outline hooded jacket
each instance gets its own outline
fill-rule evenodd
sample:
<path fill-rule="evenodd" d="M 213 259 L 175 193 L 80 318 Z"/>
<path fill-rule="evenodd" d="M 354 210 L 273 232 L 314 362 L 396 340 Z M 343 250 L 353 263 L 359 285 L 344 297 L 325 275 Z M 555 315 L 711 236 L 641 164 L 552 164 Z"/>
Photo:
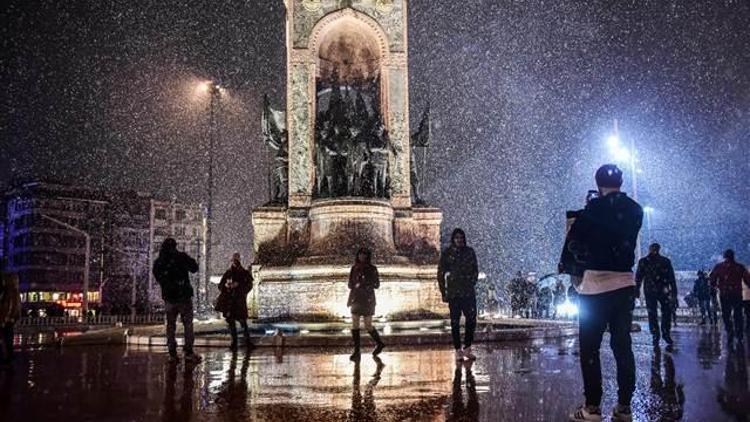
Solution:
<path fill-rule="evenodd" d="M 476 295 L 475 288 L 478 277 L 478 266 L 476 256 L 474 251 L 470 246 L 457 247 L 453 241 L 456 235 L 461 234 L 465 236 L 464 232 L 460 229 L 455 229 L 451 237 L 451 245 L 442 252 L 438 270 L 438 284 L 442 295 L 444 299 L 449 300 L 457 298 L 472 297 Z"/>
<path fill-rule="evenodd" d="M 153 274 L 161 288 L 163 301 L 170 303 L 182 303 L 190 301 L 193 295 L 193 290 L 190 282 L 189 273 L 197 273 L 199 266 L 195 259 L 182 252 L 175 250 L 170 251 L 162 251 L 154 263 L 153 270 Z"/>

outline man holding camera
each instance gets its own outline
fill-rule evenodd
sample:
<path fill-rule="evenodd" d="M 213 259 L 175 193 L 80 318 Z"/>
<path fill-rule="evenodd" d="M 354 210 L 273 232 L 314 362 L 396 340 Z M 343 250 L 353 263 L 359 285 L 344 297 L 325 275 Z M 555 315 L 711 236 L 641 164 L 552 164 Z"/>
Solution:
<path fill-rule="evenodd" d="M 589 201 L 585 208 L 577 213 L 566 240 L 566 248 L 584 268 L 583 277 L 577 288 L 579 295 L 579 333 L 580 357 L 584 386 L 585 403 L 570 415 L 570 421 L 601 421 L 602 376 L 599 350 L 604 332 L 609 328 L 611 347 L 616 361 L 618 389 L 618 402 L 613 411 L 613 420 L 632 421 L 632 414 L 630 406 L 635 386 L 635 364 L 630 335 L 634 302 L 637 293 L 632 269 L 635 261 L 635 247 L 644 214 L 641 206 L 620 191 L 623 180 L 622 172 L 616 165 L 606 164 L 598 169 L 595 176 L 599 195 Z"/>

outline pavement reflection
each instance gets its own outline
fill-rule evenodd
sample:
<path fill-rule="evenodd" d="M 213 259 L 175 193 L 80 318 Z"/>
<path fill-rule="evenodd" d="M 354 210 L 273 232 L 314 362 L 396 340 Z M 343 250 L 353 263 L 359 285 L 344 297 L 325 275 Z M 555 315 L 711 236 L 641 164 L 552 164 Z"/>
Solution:
<path fill-rule="evenodd" d="M 0 370 L 0 403 L 3 420 L 150 421 L 401 421 L 492 421 L 515 420 L 534 421 L 565 420 L 568 411 L 581 400 L 581 383 L 576 341 L 570 339 L 477 345 L 477 362 L 456 364 L 449 346 L 391 348 L 378 360 L 366 355 L 358 365 L 348 361 L 348 349 L 266 349 L 247 354 L 214 349 L 202 351 L 205 360 L 198 365 L 170 364 L 163 350 L 113 347 L 88 347 L 24 351 L 12 369 Z M 636 420 L 725 420 L 745 418 L 750 410 L 747 345 L 728 350 L 717 329 L 680 326 L 674 333 L 675 349 L 653 349 L 647 333 L 634 334 L 634 348 L 637 365 L 637 388 L 633 404 Z M 605 377 L 603 409 L 608 413 L 617 396 L 612 353 L 605 347 L 601 352 Z"/>

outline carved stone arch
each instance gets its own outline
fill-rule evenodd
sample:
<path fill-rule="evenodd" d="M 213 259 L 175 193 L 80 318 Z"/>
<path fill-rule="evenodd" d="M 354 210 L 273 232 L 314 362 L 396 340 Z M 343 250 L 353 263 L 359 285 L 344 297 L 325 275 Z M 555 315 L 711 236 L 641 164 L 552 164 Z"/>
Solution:
<path fill-rule="evenodd" d="M 319 20 L 312 29 L 308 44 L 308 50 L 313 57 L 317 54 L 320 43 L 326 33 L 337 25 L 341 20 L 354 20 L 368 27 L 374 34 L 380 50 L 381 59 L 384 64 L 388 64 L 390 57 L 390 49 L 387 36 L 381 25 L 373 18 L 366 14 L 351 8 L 347 7 L 329 13 Z"/>

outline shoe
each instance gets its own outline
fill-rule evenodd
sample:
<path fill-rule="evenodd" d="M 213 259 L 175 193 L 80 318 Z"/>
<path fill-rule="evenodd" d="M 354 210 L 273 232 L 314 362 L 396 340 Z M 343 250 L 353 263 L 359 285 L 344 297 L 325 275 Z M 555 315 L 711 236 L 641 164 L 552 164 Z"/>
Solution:
<path fill-rule="evenodd" d="M 588 406 L 582 405 L 569 415 L 569 421 L 574 422 L 598 422 L 602 421 L 601 409 L 597 406 Z"/>
<path fill-rule="evenodd" d="M 462 349 L 456 349 L 455 352 L 455 360 L 458 362 L 460 362 L 464 360 L 464 354 Z"/>
<path fill-rule="evenodd" d="M 471 346 L 467 347 L 463 350 L 463 356 L 467 359 L 471 361 L 476 360 L 476 355 L 475 355 L 472 353 Z"/>
<path fill-rule="evenodd" d="M 186 353 L 184 357 L 186 363 L 192 363 L 196 364 L 201 362 L 203 360 L 201 356 L 194 353 Z"/>
<path fill-rule="evenodd" d="M 377 330 L 376 329 L 372 329 L 369 333 L 372 338 L 376 343 L 376 347 L 374 349 L 372 353 L 372 355 L 376 357 L 381 353 L 385 346 L 385 345 L 381 339 Z"/>
<path fill-rule="evenodd" d="M 614 408 L 612 415 L 612 420 L 620 422 L 632 422 L 632 414 L 631 407 L 617 404 Z"/>

